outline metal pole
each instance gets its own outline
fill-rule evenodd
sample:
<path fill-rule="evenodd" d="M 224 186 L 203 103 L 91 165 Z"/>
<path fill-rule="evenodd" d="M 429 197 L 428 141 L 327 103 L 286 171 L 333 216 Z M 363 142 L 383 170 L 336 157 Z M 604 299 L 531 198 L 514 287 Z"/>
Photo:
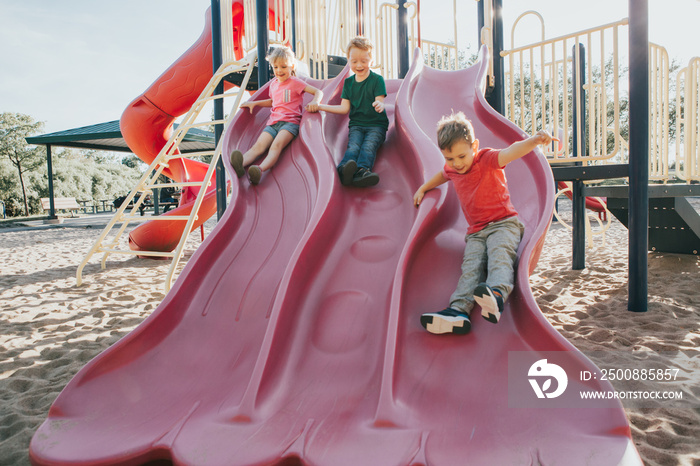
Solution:
<path fill-rule="evenodd" d="M 502 0 L 493 0 L 493 6 L 492 12 L 493 16 L 493 29 L 492 33 L 493 41 L 493 56 L 494 86 L 487 98 L 487 100 L 492 107 L 501 114 L 505 115 L 504 63 L 503 58 L 500 54 L 503 49 L 503 28 L 502 5 Z"/>
<path fill-rule="evenodd" d="M 398 50 L 398 75 L 399 79 L 403 79 L 409 71 L 409 49 L 408 30 L 406 0 L 398 0 L 398 10 L 397 14 L 398 24 L 397 38 Z"/>
<path fill-rule="evenodd" d="M 222 63 L 221 20 L 221 5 L 220 0 L 212 0 L 211 5 L 212 27 L 212 50 L 213 74 L 219 69 Z M 224 164 L 221 156 L 216 164 L 216 188 L 217 210 L 217 220 L 221 219 L 226 209 L 227 200 L 226 179 Z M 214 100 L 214 120 L 219 121 L 224 120 L 224 112 L 223 99 L 219 98 Z M 217 148 L 223 132 L 223 123 L 218 123 L 214 125 L 215 133 L 215 146 Z M 214 95 L 220 95 L 224 93 L 223 80 L 220 81 L 215 90 Z"/>
<path fill-rule="evenodd" d="M 50 206 L 49 215 L 49 219 L 57 219 L 55 210 L 54 193 L 53 177 L 52 160 L 51 145 L 46 145 L 47 155 L 48 182 L 49 192 L 49 200 Z"/>
<path fill-rule="evenodd" d="M 629 202 L 628 225 L 629 242 L 628 310 L 636 312 L 646 312 L 648 307 L 648 172 L 649 146 L 649 54 L 648 31 L 648 0 L 629 0 L 629 142 Z"/>
<path fill-rule="evenodd" d="M 583 44 L 573 45 L 572 62 L 572 109 L 574 117 L 573 128 L 573 157 L 579 157 L 586 154 L 586 104 L 584 87 L 585 83 L 585 49 Z M 572 220 L 573 226 L 572 243 L 572 270 L 581 270 L 585 268 L 585 219 L 586 215 L 585 206 L 585 197 L 583 193 L 583 182 L 575 179 L 572 183 Z M 576 162 L 575 165 L 580 166 L 582 162 Z M 579 95 L 580 99 L 575 98 Z"/>
<path fill-rule="evenodd" d="M 159 208 L 160 199 L 159 201 L 160 195 L 160 188 L 154 188 L 152 189 L 153 193 L 153 200 L 154 214 L 152 215 L 156 216 L 160 214 L 160 206 Z"/>
<path fill-rule="evenodd" d="M 269 81 L 268 65 L 265 59 L 269 45 L 268 30 L 268 17 L 269 13 L 267 0 L 256 0 L 257 35 L 258 67 L 258 86 L 261 87 Z"/>
<path fill-rule="evenodd" d="M 421 0 L 416 0 L 416 4 L 417 32 L 417 47 L 421 49 L 422 49 L 422 44 L 421 21 Z"/>
<path fill-rule="evenodd" d="M 479 0 L 478 3 L 477 15 L 478 19 L 478 32 L 477 30 L 478 35 L 476 44 L 479 44 L 479 48 L 481 45 L 481 32 L 484 27 L 486 23 L 484 15 L 485 15 L 484 1 L 488 0 Z"/>
<path fill-rule="evenodd" d="M 296 11 L 295 4 L 296 4 L 295 0 L 291 0 L 290 6 L 291 12 L 291 40 L 292 42 L 291 47 L 296 55 Z"/>
<path fill-rule="evenodd" d="M 356 0 L 357 27 L 357 35 L 363 35 L 364 31 L 363 10 L 363 0 Z"/>

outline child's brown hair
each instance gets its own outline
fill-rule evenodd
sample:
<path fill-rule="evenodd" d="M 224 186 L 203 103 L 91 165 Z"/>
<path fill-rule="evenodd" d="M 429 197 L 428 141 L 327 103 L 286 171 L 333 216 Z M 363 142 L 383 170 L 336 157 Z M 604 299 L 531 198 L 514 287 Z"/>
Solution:
<path fill-rule="evenodd" d="M 287 61 L 287 63 L 293 66 L 291 73 L 292 76 L 296 76 L 296 69 L 294 65 L 296 60 L 294 52 L 289 47 L 283 46 L 278 47 L 273 47 L 269 53 L 266 58 L 269 63 L 273 65 L 276 61 L 281 59 Z"/>
<path fill-rule="evenodd" d="M 346 50 L 348 56 L 350 55 L 350 51 L 353 47 L 364 51 L 368 51 L 371 57 L 372 56 L 373 46 L 372 42 L 368 38 L 361 36 L 357 36 L 352 39 L 349 43 Z"/>
<path fill-rule="evenodd" d="M 449 149 L 457 142 L 464 139 L 468 144 L 472 144 L 475 139 L 473 127 L 471 123 L 462 112 L 453 113 L 451 115 L 442 117 L 437 126 L 437 133 L 438 145 L 441 150 Z"/>

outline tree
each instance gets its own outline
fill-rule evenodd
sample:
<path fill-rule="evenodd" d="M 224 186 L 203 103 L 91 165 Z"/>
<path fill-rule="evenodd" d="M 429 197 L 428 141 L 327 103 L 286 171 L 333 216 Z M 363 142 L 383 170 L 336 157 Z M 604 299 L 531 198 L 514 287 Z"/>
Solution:
<path fill-rule="evenodd" d="M 29 216 L 29 209 L 24 174 L 35 170 L 45 163 L 44 148 L 39 147 L 31 148 L 26 142 L 25 138 L 35 135 L 43 129 L 43 122 L 35 122 L 31 116 L 18 113 L 3 112 L 0 116 L 0 158 L 7 158 L 17 171 L 21 187 L 24 206 L 25 215 Z"/>
<path fill-rule="evenodd" d="M 25 137 L 33 135 L 40 130 L 42 123 L 35 123 L 30 116 L 3 112 L 0 116 L 0 198 L 5 204 L 7 215 L 12 217 L 42 213 L 40 198 L 49 196 L 47 166 L 45 162 L 45 149 L 41 146 L 33 150 L 26 144 Z M 143 170 L 129 166 L 124 160 L 134 157 L 111 152 L 57 148 L 54 152 L 53 162 L 54 174 L 54 195 L 58 197 L 74 197 L 79 200 L 96 202 L 103 200 L 110 200 L 128 193 L 132 189 L 143 174 Z M 138 162 L 145 169 L 145 164 Z"/>

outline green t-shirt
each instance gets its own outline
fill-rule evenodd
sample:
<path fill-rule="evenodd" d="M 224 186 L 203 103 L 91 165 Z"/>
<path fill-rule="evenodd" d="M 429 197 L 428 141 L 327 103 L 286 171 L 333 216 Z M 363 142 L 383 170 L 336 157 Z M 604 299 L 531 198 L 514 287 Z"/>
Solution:
<path fill-rule="evenodd" d="M 386 96 L 387 94 L 385 83 L 383 77 L 371 71 L 369 75 L 363 82 L 357 82 L 354 75 L 345 79 L 341 97 L 350 101 L 351 107 L 349 117 L 350 119 L 349 126 L 374 127 L 381 127 L 388 130 L 389 122 L 385 111 L 379 114 L 372 105 L 376 96 Z"/>

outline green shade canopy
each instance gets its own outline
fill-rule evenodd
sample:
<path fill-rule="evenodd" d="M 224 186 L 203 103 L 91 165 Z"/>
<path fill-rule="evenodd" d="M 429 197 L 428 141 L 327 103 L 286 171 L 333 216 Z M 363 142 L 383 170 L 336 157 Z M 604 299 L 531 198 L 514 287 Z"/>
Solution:
<path fill-rule="evenodd" d="M 79 148 L 80 149 L 92 149 L 121 152 L 131 152 L 121 133 L 118 120 L 113 121 L 26 138 L 28 144 Z M 183 153 L 202 151 L 213 151 L 215 147 L 214 133 L 198 129 L 192 128 L 188 132 L 184 139 L 179 146 L 179 150 Z M 175 129 L 179 125 L 175 124 Z"/>

